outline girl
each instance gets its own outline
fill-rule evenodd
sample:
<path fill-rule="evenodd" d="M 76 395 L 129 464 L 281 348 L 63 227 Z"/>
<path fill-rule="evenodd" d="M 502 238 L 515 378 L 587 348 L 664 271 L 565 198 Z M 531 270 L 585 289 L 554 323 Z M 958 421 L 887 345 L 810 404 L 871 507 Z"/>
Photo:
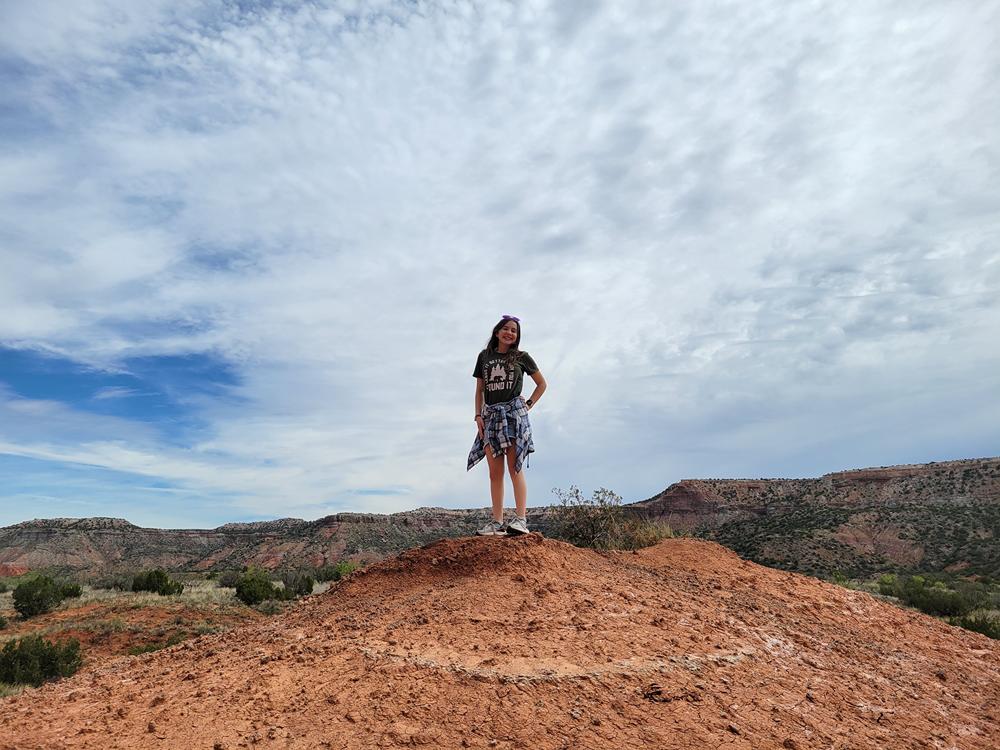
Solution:
<path fill-rule="evenodd" d="M 485 456 L 489 467 L 493 519 L 475 533 L 481 535 L 528 534 L 526 518 L 527 488 L 522 466 L 530 453 L 534 452 L 528 413 L 546 389 L 546 382 L 531 356 L 519 350 L 521 332 L 519 318 L 505 315 L 494 327 L 486 348 L 479 354 L 473 375 L 476 379 L 475 416 L 478 433 L 468 459 L 469 470 Z M 515 516 L 505 527 L 503 513 L 505 460 L 511 476 L 515 499 Z M 521 395 L 524 374 L 529 375 L 536 385 L 527 401 Z"/>

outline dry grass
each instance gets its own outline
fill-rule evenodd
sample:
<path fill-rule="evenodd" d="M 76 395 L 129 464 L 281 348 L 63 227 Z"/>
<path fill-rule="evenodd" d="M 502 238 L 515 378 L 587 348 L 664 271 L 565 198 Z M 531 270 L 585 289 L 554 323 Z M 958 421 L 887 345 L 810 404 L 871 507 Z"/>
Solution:
<path fill-rule="evenodd" d="M 0 698 L 16 695 L 22 692 L 25 686 L 24 685 L 12 684 L 0 682 Z"/>
<path fill-rule="evenodd" d="M 219 587 L 215 581 L 209 580 L 185 581 L 183 593 L 177 595 L 163 596 L 150 592 L 136 592 L 94 588 L 87 585 L 82 585 L 82 596 L 63 600 L 54 611 L 59 612 L 71 610 L 96 604 L 110 604 L 131 609 L 140 609 L 148 607 L 185 606 L 194 608 L 226 611 L 230 609 L 242 609 L 245 605 L 237 599 L 233 588 Z M 13 605 L 12 591 L 0 594 L 0 614 L 12 622 L 20 618 Z M 331 582 L 319 582 L 314 585 L 313 594 L 322 593 L 330 588 Z"/>
<path fill-rule="evenodd" d="M 97 603 L 118 603 L 137 608 L 149 606 L 162 606 L 168 603 L 175 603 L 197 607 L 210 607 L 243 606 L 235 597 L 235 590 L 230 588 L 220 588 L 212 581 L 195 581 L 185 583 L 184 591 L 179 595 L 163 596 L 149 592 L 136 592 L 101 589 L 96 589 L 86 585 L 82 586 L 82 596 L 64 600 L 55 610 L 62 611 L 77 608 Z M 10 618 L 17 616 L 13 604 L 13 593 L 10 591 L 0 594 L 0 614 Z"/>
<path fill-rule="evenodd" d="M 165 602 L 178 603 L 195 607 L 239 605 L 234 589 L 218 587 L 213 581 L 192 581 L 184 583 L 184 591 L 179 595 L 163 596 L 150 592 L 138 592 L 98 589 L 84 586 L 82 597 L 66 600 L 60 605 L 60 609 L 67 609 L 94 603 L 108 602 L 112 601 L 136 607 L 153 606 L 162 606 Z"/>

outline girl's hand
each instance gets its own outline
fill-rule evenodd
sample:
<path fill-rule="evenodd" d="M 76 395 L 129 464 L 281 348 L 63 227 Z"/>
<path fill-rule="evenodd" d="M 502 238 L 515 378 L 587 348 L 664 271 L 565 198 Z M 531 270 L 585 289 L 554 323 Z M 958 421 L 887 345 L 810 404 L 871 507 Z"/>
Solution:
<path fill-rule="evenodd" d="M 484 421 L 482 417 L 476 418 L 476 423 L 478 431 L 479 436 L 481 439 L 485 439 L 484 426 Z"/>

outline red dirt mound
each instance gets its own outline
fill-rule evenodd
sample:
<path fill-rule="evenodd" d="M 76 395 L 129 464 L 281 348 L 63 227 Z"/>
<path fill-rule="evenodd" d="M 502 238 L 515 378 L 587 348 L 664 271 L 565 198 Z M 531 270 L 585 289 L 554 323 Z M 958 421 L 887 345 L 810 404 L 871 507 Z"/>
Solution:
<path fill-rule="evenodd" d="M 899 748 L 995 749 L 1000 731 L 1000 647 L 987 638 L 817 580 L 752 564 L 713 543 L 674 539 L 638 553 L 599 554 L 536 537 L 447 539 L 373 566 L 280 618 L 200 638 L 151 655 L 119 659 L 85 674 L 7 699 L 0 708 L 0 748 L 362 748 L 419 745 L 434 748 Z"/>

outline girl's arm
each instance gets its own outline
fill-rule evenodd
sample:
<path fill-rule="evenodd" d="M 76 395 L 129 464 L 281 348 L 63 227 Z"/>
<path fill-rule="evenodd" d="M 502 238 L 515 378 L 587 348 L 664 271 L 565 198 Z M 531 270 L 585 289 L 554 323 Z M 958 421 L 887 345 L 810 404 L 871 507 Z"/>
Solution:
<path fill-rule="evenodd" d="M 481 438 L 484 434 L 484 422 L 481 417 L 484 401 L 483 397 L 484 391 L 484 379 L 476 377 L 475 407 L 476 423 Z"/>
<path fill-rule="evenodd" d="M 547 387 L 547 384 L 540 371 L 537 371 L 530 376 L 537 385 L 528 400 L 532 402 L 529 410 L 534 406 L 545 391 Z"/>

